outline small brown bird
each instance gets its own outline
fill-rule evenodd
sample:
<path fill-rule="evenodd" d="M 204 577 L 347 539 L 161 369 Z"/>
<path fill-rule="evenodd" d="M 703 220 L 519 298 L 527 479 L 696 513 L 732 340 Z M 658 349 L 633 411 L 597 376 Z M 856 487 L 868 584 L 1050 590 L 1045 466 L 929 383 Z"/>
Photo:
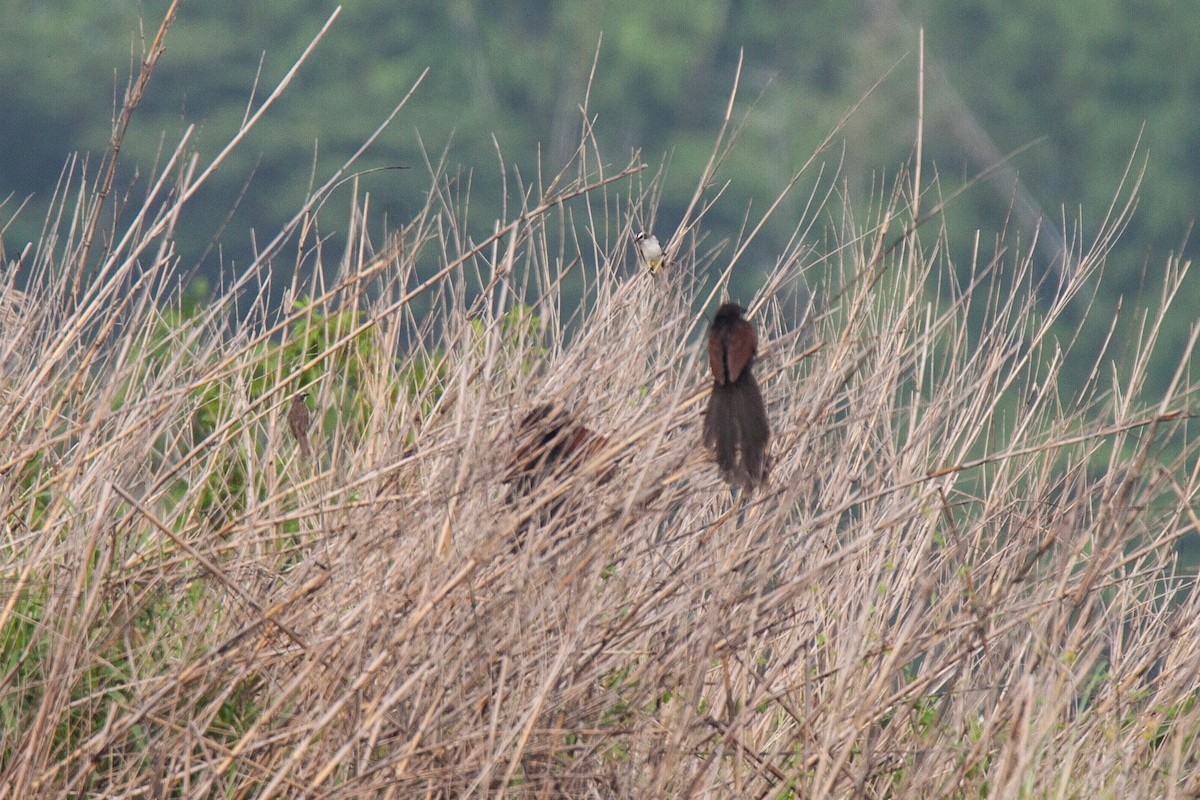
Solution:
<path fill-rule="evenodd" d="M 719 308 L 709 329 L 707 346 L 710 366 L 714 381 L 704 421 L 704 444 L 715 449 L 720 470 L 727 481 L 750 490 L 765 478 L 767 473 L 767 452 L 770 430 L 762 395 L 751 370 L 757 347 L 757 335 L 752 325 L 743 318 L 743 309 L 735 303 L 725 303 Z"/>
<path fill-rule="evenodd" d="M 310 426 L 310 414 L 306 401 L 309 392 L 304 391 L 293 397 L 287 416 L 287 421 L 290 432 L 297 441 L 302 458 L 306 460 L 311 458 L 311 447 L 308 434 L 308 430 Z"/>
<path fill-rule="evenodd" d="M 542 404 L 533 408 L 520 422 L 515 435 L 516 449 L 508 464 L 502 482 L 509 484 L 509 501 L 513 502 L 518 496 L 529 494 L 543 479 L 567 474 L 606 446 L 610 441 L 582 424 L 567 410 L 551 404 Z M 615 467 L 611 467 L 598 477 L 602 482 L 611 478 Z"/>

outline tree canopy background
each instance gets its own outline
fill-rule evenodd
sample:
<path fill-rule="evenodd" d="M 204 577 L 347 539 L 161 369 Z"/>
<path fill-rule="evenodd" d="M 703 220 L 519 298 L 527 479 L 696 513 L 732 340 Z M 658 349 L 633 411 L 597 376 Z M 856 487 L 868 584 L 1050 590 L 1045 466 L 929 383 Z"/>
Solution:
<path fill-rule="evenodd" d="M 474 232 L 489 232 L 500 201 L 501 161 L 530 181 L 538 167 L 551 174 L 571 159 L 586 102 L 600 147 L 619 165 L 636 149 L 652 172 L 666 162 L 657 232 L 669 235 L 682 214 L 725 112 L 740 53 L 745 56 L 735 120 L 749 111 L 748 124 L 721 177 L 732 181 L 708 219 L 710 235 L 735 238 L 749 208 L 764 210 L 852 106 L 871 92 L 824 155 L 825 176 L 858 201 L 871 197 L 912 157 L 917 127 L 918 30 L 926 30 L 924 166 L 943 196 L 1016 150 L 1007 167 L 954 201 L 948 213 L 956 259 L 966 264 L 976 228 L 988 237 L 1015 226 L 1028 242 L 1039 224 L 1042 268 L 1054 270 L 1055 240 L 1079 224 L 1084 238 L 1097 229 L 1133 157 L 1134 175 L 1145 165 L 1137 214 L 1112 253 L 1093 311 L 1102 329 L 1120 298 L 1156 291 L 1168 254 L 1194 251 L 1187 238 L 1200 168 L 1200 32 L 1191 3 L 1149 0 L 1135 10 L 1115 0 L 1078 0 L 1050 5 L 1024 0 L 922 0 L 843 3 L 700 0 L 660 2 L 419 0 L 402 4 L 357 0 L 349 3 L 266 125 L 246 139 L 209 188 L 178 244 L 185 263 L 210 278 L 253 257 L 253 234 L 261 241 L 295 213 L 315 175 L 318 184 L 360 146 L 426 68 L 431 70 L 399 118 L 370 149 L 364 165 L 423 167 L 443 157 L 469 197 Z M 7 260 L 38 238 L 45 209 L 68 155 L 103 152 L 126 83 L 168 3 L 125 0 L 0 0 L 6 33 L 0 68 L 6 112 L 0 116 L 0 221 Z M 123 185 L 148 179 L 158 156 L 191 124 L 198 126 L 191 142 L 203 159 L 225 143 L 245 114 L 258 76 L 258 96 L 270 90 L 337 5 L 323 0 L 248 3 L 186 3 L 121 153 Z M 380 171 L 361 178 L 380 225 L 421 208 L 428 183 L 409 171 Z M 756 287 L 756 265 L 775 258 L 791 232 L 785 207 L 734 282 L 747 295 Z M 350 189 L 331 197 L 323 228 L 345 219 Z M 1176 313 L 1165 341 L 1183 343 L 1193 315 Z M 1192 280 L 1178 308 L 1196 308 L 1200 292 Z M 1164 381 L 1177 364 L 1167 353 L 1158 374 Z"/>

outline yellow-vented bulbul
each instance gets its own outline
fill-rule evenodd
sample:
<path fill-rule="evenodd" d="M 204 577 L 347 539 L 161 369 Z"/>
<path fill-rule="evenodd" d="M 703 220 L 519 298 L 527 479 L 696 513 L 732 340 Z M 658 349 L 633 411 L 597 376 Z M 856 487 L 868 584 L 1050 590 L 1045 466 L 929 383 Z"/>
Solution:
<path fill-rule="evenodd" d="M 655 235 L 645 231 L 641 231 L 635 237 L 635 242 L 642 260 L 651 274 L 656 276 L 664 267 L 665 255 L 662 247 Z"/>

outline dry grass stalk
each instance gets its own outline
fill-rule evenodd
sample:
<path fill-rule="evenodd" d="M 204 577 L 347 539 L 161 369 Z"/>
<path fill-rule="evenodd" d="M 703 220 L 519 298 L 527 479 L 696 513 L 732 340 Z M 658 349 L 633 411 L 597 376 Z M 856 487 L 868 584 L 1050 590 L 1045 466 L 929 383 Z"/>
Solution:
<path fill-rule="evenodd" d="M 684 233 L 669 238 L 672 274 L 655 279 L 632 268 L 632 221 L 655 217 L 635 181 L 640 165 L 603 171 L 588 129 L 571 174 L 514 191 L 493 236 L 474 241 L 440 170 L 431 166 L 429 204 L 380 247 L 368 238 L 360 205 L 341 268 L 243 323 L 231 322 L 236 299 L 286 265 L 265 257 L 238 276 L 197 316 L 165 319 L 176 262 L 168 237 L 181 208 L 152 191 L 129 236 L 116 238 L 101 276 L 71 303 L 78 230 L 92 205 L 68 201 L 71 173 L 29 269 L 28 301 L 2 303 L 6 339 L 0 422 L 4 518 L 0 575 L 0 797 L 740 797 L 1141 796 L 1184 791 L 1197 763 L 1200 600 L 1175 558 L 1177 541 L 1195 530 L 1196 456 L 1183 413 L 1196 390 L 1184 377 L 1153 403 L 1139 398 L 1158 327 L 1148 324 L 1128 369 L 1100 365 L 1078 399 L 1064 396 L 1058 376 L 1072 349 L 1051 337 L 1050 324 L 1100 267 L 1118 212 L 1043 310 L 1034 260 L 1003 248 L 965 273 L 913 229 L 895 243 L 888 234 L 916 203 L 905 178 L 863 227 L 849 207 L 823 239 L 812 233 L 830 194 L 817 183 L 792 249 L 773 267 L 752 307 L 762 343 L 758 369 L 774 429 L 771 480 L 752 495 L 732 497 L 698 440 L 706 380 L 697 307 L 724 290 L 701 277 L 747 249 L 704 246 L 704 185 Z M 540 402 L 569 408 L 606 441 L 510 504 L 503 483 L 520 419 Z M 287 400 L 302 378 L 314 397 L 314 457 L 303 466 L 285 445 Z M 320 249 L 308 224 L 292 227 L 307 264 Z M 319 349 L 280 350 L 279 334 L 294 342 L 321 333 Z M 582 303 L 568 306 L 563 286 L 583 286 Z M 189 169 L 171 197 L 190 197 Z M 1187 269 L 1171 264 L 1172 288 Z"/>

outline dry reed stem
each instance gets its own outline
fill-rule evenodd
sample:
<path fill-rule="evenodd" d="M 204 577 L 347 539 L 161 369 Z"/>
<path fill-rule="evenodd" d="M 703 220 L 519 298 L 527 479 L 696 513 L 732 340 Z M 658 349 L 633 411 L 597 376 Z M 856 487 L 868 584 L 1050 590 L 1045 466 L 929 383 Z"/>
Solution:
<path fill-rule="evenodd" d="M 1200 601 L 1176 549 L 1198 524 L 1192 505 L 1200 480 L 1186 414 L 1195 391 L 1184 367 L 1163 397 L 1145 397 L 1146 364 L 1185 268 L 1177 264 L 1126 365 L 1100 364 L 1074 399 L 1059 380 L 1072 346 L 1055 338 L 1054 319 L 1090 285 L 1133 206 L 1122 202 L 1045 303 L 1034 259 L 1008 248 L 955 266 L 940 235 L 916 236 L 920 176 L 901 176 L 862 225 L 848 206 L 832 229 L 817 224 L 835 190 L 813 178 L 804 217 L 754 302 L 763 345 L 762 380 L 775 433 L 771 482 L 752 496 L 732 496 L 699 444 L 699 408 L 707 387 L 698 349 L 703 307 L 763 226 L 757 219 L 734 248 L 701 246 L 726 143 L 719 140 L 661 281 L 629 268 L 631 219 L 654 219 L 636 157 L 620 170 L 603 166 L 587 114 L 571 169 L 514 190 L 490 233 L 478 239 L 458 210 L 466 206 L 431 159 L 428 205 L 378 247 L 367 235 L 368 198 L 355 203 L 343 260 L 271 309 L 265 295 L 275 261 L 266 256 L 232 279 L 199 314 L 164 322 L 176 263 L 168 236 L 196 178 L 183 169 L 170 206 L 160 206 L 161 180 L 76 307 L 69 302 L 80 227 L 95 199 L 82 172 L 68 172 L 22 292 L 2 286 L 4 523 L 0 615 L 0 797 L 730 797 L 1139 796 L 1195 790 Z M 535 402 L 560 402 L 611 442 L 571 473 L 510 504 L 501 483 L 517 422 Z M 302 381 L 316 401 L 313 464 L 296 459 L 282 422 L 286 400 Z M 300 263 L 321 263 L 321 242 L 308 238 L 327 183 L 299 214 Z M 324 331 L 320 350 L 282 358 L 279 343 Z M 238 297 L 257 284 L 256 315 L 230 322 Z"/>

